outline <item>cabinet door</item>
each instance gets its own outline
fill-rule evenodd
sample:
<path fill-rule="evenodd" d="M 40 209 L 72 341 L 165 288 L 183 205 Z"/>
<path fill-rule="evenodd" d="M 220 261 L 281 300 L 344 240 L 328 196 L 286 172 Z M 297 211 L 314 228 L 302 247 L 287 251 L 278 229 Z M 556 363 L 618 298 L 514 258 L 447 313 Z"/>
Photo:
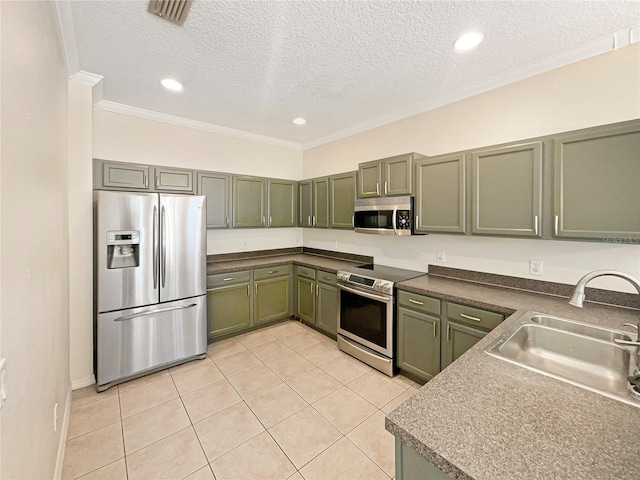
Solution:
<path fill-rule="evenodd" d="M 296 182 L 284 180 L 268 179 L 268 193 L 269 203 L 268 201 L 269 216 L 268 227 L 294 227 L 296 219 L 295 211 L 296 207 Z"/>
<path fill-rule="evenodd" d="M 419 160 L 415 164 L 416 195 L 415 202 L 415 229 L 420 232 L 437 232 L 462 233 L 466 232 L 465 219 L 465 158 L 463 153 Z"/>
<path fill-rule="evenodd" d="M 230 184 L 230 179 L 229 175 L 205 172 L 197 172 L 197 195 L 206 195 L 206 208 L 207 210 L 206 223 L 207 228 L 229 228 Z"/>
<path fill-rule="evenodd" d="M 426 381 L 431 380 L 440 370 L 440 318 L 400 307 L 398 307 L 398 355 L 397 366 L 401 369 L 413 374 Z"/>
<path fill-rule="evenodd" d="M 358 173 L 358 198 L 380 197 L 381 193 L 380 187 L 382 182 L 382 165 L 380 161 L 367 162 L 359 164 Z"/>
<path fill-rule="evenodd" d="M 314 208 L 313 219 L 313 226 L 327 228 L 329 227 L 329 179 L 326 177 L 313 180 L 313 204 Z"/>
<path fill-rule="evenodd" d="M 352 229 L 355 206 L 356 182 L 356 172 L 350 172 L 344 174 L 334 175 L 329 178 L 330 182 L 330 190 L 331 194 L 330 207 L 331 228 L 345 228 Z"/>
<path fill-rule="evenodd" d="M 296 277 L 296 289 L 297 293 L 296 312 L 297 316 L 308 323 L 315 324 L 315 281 L 302 277 Z"/>
<path fill-rule="evenodd" d="M 323 330 L 328 333 L 335 336 L 337 333 L 337 316 L 338 290 L 336 286 L 330 285 L 324 283 L 318 282 L 316 287 L 317 293 L 317 306 L 316 325 Z"/>
<path fill-rule="evenodd" d="M 535 142 L 527 144 L 472 152 L 473 192 L 472 205 L 472 232 L 478 234 L 528 236 L 541 237 L 542 159 L 542 142 Z"/>
<path fill-rule="evenodd" d="M 260 227 L 265 226 L 265 215 L 266 211 L 265 204 L 265 191 L 266 183 L 265 179 L 256 177 L 241 177 L 233 176 L 233 227 Z"/>
<path fill-rule="evenodd" d="M 290 309 L 290 276 L 278 277 L 254 282 L 254 324 L 258 324 L 287 317 L 291 314 Z"/>
<path fill-rule="evenodd" d="M 446 335 L 443 348 L 441 363 L 441 369 L 444 369 L 472 347 L 485 336 L 487 332 L 451 322 L 447 322 L 446 331 Z"/>
<path fill-rule="evenodd" d="M 389 158 L 383 161 L 383 191 L 384 195 L 389 196 L 410 195 L 412 192 L 412 154 L 407 154 Z"/>
<path fill-rule="evenodd" d="M 193 182 L 193 171 L 189 170 L 161 167 L 155 167 L 155 190 L 162 191 L 189 193 L 193 193 L 194 189 Z"/>
<path fill-rule="evenodd" d="M 150 167 L 145 165 L 141 165 L 113 162 L 102 162 L 100 167 L 98 162 L 94 166 L 101 169 L 101 179 L 96 182 L 98 186 L 121 189 L 149 190 L 149 181 Z"/>
<path fill-rule="evenodd" d="M 313 203 L 312 205 L 313 196 L 312 181 L 305 181 L 303 182 L 299 182 L 298 186 L 299 200 L 299 208 L 298 225 L 302 227 L 312 227 Z"/>
<path fill-rule="evenodd" d="M 589 238 L 618 238 L 628 240 L 640 238 L 640 125 L 604 130 L 593 133 L 558 137 L 554 139 L 554 235 L 560 237 Z"/>
<path fill-rule="evenodd" d="M 251 292 L 249 283 L 240 284 L 211 289 L 207 290 L 207 298 L 208 310 L 207 312 L 209 337 L 216 337 L 244 329 L 250 327 L 250 317 Z"/>

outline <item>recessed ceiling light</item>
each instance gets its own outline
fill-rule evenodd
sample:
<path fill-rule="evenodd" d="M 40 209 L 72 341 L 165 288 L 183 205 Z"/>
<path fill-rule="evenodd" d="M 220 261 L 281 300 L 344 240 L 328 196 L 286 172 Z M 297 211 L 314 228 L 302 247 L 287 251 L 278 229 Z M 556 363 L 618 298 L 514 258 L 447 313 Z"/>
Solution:
<path fill-rule="evenodd" d="M 461 51 L 469 50 L 477 46 L 482 42 L 484 37 L 482 33 L 473 31 L 472 32 L 468 32 L 461 36 L 454 44 L 454 49 Z"/>
<path fill-rule="evenodd" d="M 173 79 L 162 79 L 161 84 L 166 88 L 173 91 L 182 91 L 183 88 L 181 83 Z"/>
<path fill-rule="evenodd" d="M 293 119 L 293 123 L 297 125 L 303 125 L 307 122 L 306 121 L 304 118 L 300 117 Z"/>

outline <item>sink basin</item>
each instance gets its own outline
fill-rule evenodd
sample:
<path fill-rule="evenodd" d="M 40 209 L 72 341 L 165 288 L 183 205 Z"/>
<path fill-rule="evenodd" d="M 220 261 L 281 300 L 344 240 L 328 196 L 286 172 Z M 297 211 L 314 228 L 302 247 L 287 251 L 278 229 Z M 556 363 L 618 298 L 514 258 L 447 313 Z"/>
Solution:
<path fill-rule="evenodd" d="M 624 346 L 615 343 L 613 339 L 635 340 L 630 333 L 591 325 L 567 319 L 545 315 L 534 312 L 526 312 L 514 325 L 510 330 L 484 350 L 492 356 L 540 373 L 635 406 L 640 408 L 640 395 L 630 393 L 627 377 L 634 374 L 638 369 L 635 347 Z"/>

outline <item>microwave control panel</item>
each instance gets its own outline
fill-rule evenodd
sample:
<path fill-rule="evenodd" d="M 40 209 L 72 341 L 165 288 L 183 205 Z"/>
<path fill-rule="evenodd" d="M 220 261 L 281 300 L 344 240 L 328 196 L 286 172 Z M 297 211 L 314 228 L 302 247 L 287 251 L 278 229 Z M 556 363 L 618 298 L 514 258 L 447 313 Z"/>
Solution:
<path fill-rule="evenodd" d="M 398 230 L 411 230 L 410 219 L 410 210 L 397 210 L 397 217 L 396 226 Z"/>

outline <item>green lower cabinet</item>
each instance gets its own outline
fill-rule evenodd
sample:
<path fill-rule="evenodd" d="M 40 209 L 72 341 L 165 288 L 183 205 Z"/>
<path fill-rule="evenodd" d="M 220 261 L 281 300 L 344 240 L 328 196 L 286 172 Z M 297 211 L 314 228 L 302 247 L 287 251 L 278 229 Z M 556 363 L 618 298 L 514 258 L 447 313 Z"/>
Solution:
<path fill-rule="evenodd" d="M 296 283 L 297 298 L 296 307 L 296 315 L 301 319 L 310 324 L 315 324 L 315 281 L 300 276 L 296 276 Z"/>
<path fill-rule="evenodd" d="M 254 284 L 254 324 L 259 324 L 285 317 L 290 315 L 290 277 L 286 276 L 257 281 Z"/>
<path fill-rule="evenodd" d="M 396 480 L 441 480 L 450 479 L 450 477 L 417 453 L 411 448 L 396 438 L 395 441 L 395 476 Z"/>
<path fill-rule="evenodd" d="M 338 293 L 338 287 L 320 282 L 317 282 L 317 300 L 316 323 L 317 327 L 334 336 L 337 334 L 337 315 Z"/>
<path fill-rule="evenodd" d="M 445 368 L 452 363 L 489 333 L 486 331 L 451 322 L 448 322 L 446 328 L 446 338 L 443 344 L 443 348 L 441 364 L 441 369 Z"/>
<path fill-rule="evenodd" d="M 211 289 L 207 290 L 208 324 L 208 333 L 209 337 L 216 337 L 242 330 L 250 326 L 251 292 L 249 283 L 234 285 Z"/>
<path fill-rule="evenodd" d="M 399 306 L 398 311 L 398 352 L 397 367 L 427 381 L 440 372 L 440 355 L 441 351 L 440 344 L 440 318 L 404 308 Z"/>

